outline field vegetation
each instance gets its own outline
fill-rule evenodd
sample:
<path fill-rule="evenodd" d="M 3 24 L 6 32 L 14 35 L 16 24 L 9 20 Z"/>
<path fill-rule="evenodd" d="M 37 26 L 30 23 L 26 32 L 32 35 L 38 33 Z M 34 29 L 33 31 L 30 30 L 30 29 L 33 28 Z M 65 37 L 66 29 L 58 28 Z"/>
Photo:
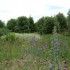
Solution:
<path fill-rule="evenodd" d="M 70 10 L 69 10 L 67 15 L 69 16 L 66 17 L 62 14 L 64 13 L 59 13 L 55 16 L 47 17 L 48 16 L 40 18 L 37 22 L 34 22 L 33 18 L 31 16 L 27 18 L 26 16 L 22 16 L 17 18 L 18 19 L 11 19 L 7 22 L 6 26 L 0 19 L 0 70 L 64 70 L 66 68 L 68 70 L 70 70 Z"/>

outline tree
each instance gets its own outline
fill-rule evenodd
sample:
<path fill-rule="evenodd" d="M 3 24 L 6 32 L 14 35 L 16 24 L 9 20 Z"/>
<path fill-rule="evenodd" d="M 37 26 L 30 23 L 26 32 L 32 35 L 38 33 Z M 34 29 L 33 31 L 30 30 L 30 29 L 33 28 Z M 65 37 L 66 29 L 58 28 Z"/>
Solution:
<path fill-rule="evenodd" d="M 57 19 L 59 23 L 60 27 L 60 31 L 62 32 L 67 29 L 67 24 L 65 16 L 64 17 L 63 13 L 58 13 L 56 16 Z"/>
<path fill-rule="evenodd" d="M 54 26 L 56 26 L 57 33 L 61 32 L 60 31 L 60 24 L 57 19 L 55 15 L 54 18 Z"/>
<path fill-rule="evenodd" d="M 4 21 L 3 23 L 0 19 L 0 28 L 6 27 L 5 26 Z"/>
<path fill-rule="evenodd" d="M 68 16 L 69 19 L 70 15 L 70 8 L 67 14 Z"/>
<path fill-rule="evenodd" d="M 17 23 L 17 27 L 19 28 L 19 32 L 23 33 L 26 32 L 30 32 L 29 29 L 30 31 L 29 26 L 30 25 L 27 17 L 23 16 L 19 17 L 18 16 Z M 28 29 L 28 31 L 24 29 L 27 27 Z"/>
<path fill-rule="evenodd" d="M 16 25 L 15 28 L 14 32 L 15 31 L 17 33 L 21 32 L 20 31 L 20 29 L 18 25 Z"/>
<path fill-rule="evenodd" d="M 10 19 L 7 23 L 7 27 L 10 31 L 14 32 L 15 31 L 16 21 L 15 19 Z"/>
<path fill-rule="evenodd" d="M 29 24 L 30 32 L 35 32 L 36 30 L 36 29 L 33 18 L 30 16 L 28 19 L 30 26 Z"/>
<path fill-rule="evenodd" d="M 44 33 L 48 34 L 51 33 L 52 33 L 54 26 L 54 18 L 52 17 L 45 17 L 45 26 Z"/>
<path fill-rule="evenodd" d="M 44 32 L 45 22 L 45 17 L 40 18 L 36 23 L 35 23 L 37 31 L 38 32 L 41 34 L 45 33 Z"/>
<path fill-rule="evenodd" d="M 24 25 L 23 29 L 24 31 L 22 32 L 26 33 L 29 33 L 30 31 L 30 29 L 28 25 Z"/>
<path fill-rule="evenodd" d="M 55 22 L 54 17 L 44 17 L 40 18 L 36 24 L 37 28 L 37 30 L 40 34 L 44 33 L 47 34 L 52 33 L 54 26 L 54 25 L 57 26 L 57 24 L 55 24 Z"/>
<path fill-rule="evenodd" d="M 70 33 L 70 8 L 67 14 L 68 16 L 67 17 L 68 29 L 69 35 Z"/>
<path fill-rule="evenodd" d="M 0 19 L 0 36 L 5 35 L 8 31 L 8 30 L 5 26 L 4 21 L 3 23 Z"/>

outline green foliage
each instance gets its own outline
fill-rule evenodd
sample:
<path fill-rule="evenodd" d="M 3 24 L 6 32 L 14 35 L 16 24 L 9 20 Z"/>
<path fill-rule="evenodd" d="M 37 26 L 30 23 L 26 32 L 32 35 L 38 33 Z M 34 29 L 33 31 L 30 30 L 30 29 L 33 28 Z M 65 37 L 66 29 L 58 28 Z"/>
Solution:
<path fill-rule="evenodd" d="M 67 14 L 68 16 L 69 19 L 70 15 L 70 8 Z"/>
<path fill-rule="evenodd" d="M 15 33 L 9 33 L 5 36 L 5 40 L 8 41 L 14 42 L 17 38 L 15 35 Z"/>
<path fill-rule="evenodd" d="M 21 28 L 20 28 L 22 32 L 20 33 L 24 32 L 25 33 L 29 33 L 30 31 L 30 29 L 28 25 L 25 25 Z"/>
<path fill-rule="evenodd" d="M 19 31 L 19 32 L 24 33 L 25 32 L 29 32 L 30 31 L 29 26 L 28 18 L 24 16 L 20 17 L 19 16 L 17 20 L 17 24 Z"/>
<path fill-rule="evenodd" d="M 60 26 L 58 21 L 56 17 L 54 17 L 54 26 L 56 26 L 57 32 L 58 33 L 60 33 Z"/>
<path fill-rule="evenodd" d="M 66 18 L 62 13 L 58 13 L 56 16 L 52 17 L 44 17 L 40 18 L 34 25 L 34 21 L 32 17 L 26 18 L 28 17 L 23 16 L 16 18 L 18 19 L 13 19 L 9 20 L 7 24 L 7 28 L 6 29 L 4 23 L 0 20 L 0 48 L 0 70 L 10 70 L 11 68 L 20 70 L 24 70 L 26 69 L 31 70 L 35 69 L 33 70 L 44 70 L 50 67 L 49 66 L 50 61 L 48 61 L 50 57 L 49 58 L 50 49 L 52 50 L 51 46 L 51 42 L 50 37 L 53 36 L 49 33 L 53 33 L 52 32 L 55 25 L 56 27 L 54 30 L 55 33 L 56 31 L 56 28 L 58 33 L 63 32 L 68 29 L 68 30 L 70 34 L 70 9 L 68 12 L 67 20 L 66 22 Z M 69 48 L 70 44 L 70 38 L 69 36 L 65 36 L 61 34 L 56 34 L 56 33 L 55 34 L 52 39 L 52 44 L 53 42 L 52 46 L 57 46 L 54 48 L 58 50 L 57 47 L 59 46 L 62 53 L 59 55 L 63 55 L 59 57 L 60 63 L 60 67 L 63 63 L 62 61 L 65 59 L 67 59 L 67 66 L 69 69 L 70 70 L 70 46 Z M 32 33 L 33 32 L 36 32 L 34 31 L 36 31 L 41 34 L 44 34 L 40 36 L 40 39 L 37 35 L 37 34 L 35 35 L 35 33 L 34 34 L 34 35 L 31 35 Z M 57 54 L 55 49 L 55 51 L 53 52 L 53 56 L 55 56 L 54 54 Z M 55 65 L 55 70 L 57 70 L 57 65 Z M 9 33 L 8 28 L 11 31 L 13 31 Z M 58 42 L 57 40 L 57 36 L 59 37 Z M 54 60 L 56 60 L 56 57 L 54 57 L 53 61 Z M 30 32 L 32 32 L 31 33 L 31 34 L 26 34 L 28 33 Z M 18 34 L 21 33 L 25 33 L 25 35 L 23 34 Z M 12 32 L 18 32 L 16 33 L 12 33 Z M 54 37 L 54 41 L 53 39 Z"/>
<path fill-rule="evenodd" d="M 27 17 L 23 16 L 19 17 L 18 16 L 17 22 L 18 26 L 22 27 L 22 26 L 26 25 L 30 25 L 29 24 Z"/>
<path fill-rule="evenodd" d="M 8 29 L 4 27 L 5 28 L 0 28 L 0 36 L 6 35 L 9 31 Z"/>
<path fill-rule="evenodd" d="M 10 19 L 7 23 L 7 27 L 10 31 L 14 32 L 15 31 L 16 21 L 15 19 Z"/>
<path fill-rule="evenodd" d="M 36 34 L 32 36 L 32 32 L 30 35 L 29 33 L 27 34 L 28 38 L 31 38 L 29 39 L 25 38 L 26 35 L 17 33 L 18 34 L 14 34 L 18 37 L 18 39 L 10 41 L 10 37 L 9 35 L 8 37 L 9 39 L 7 40 L 6 41 L 3 37 L 1 41 L 0 39 L 0 61 L 1 59 L 0 64 L 0 69 L 3 70 L 8 69 L 6 70 L 11 70 L 11 68 L 20 70 L 27 70 L 25 69 L 32 70 L 47 70 L 45 69 L 50 70 L 47 68 L 49 68 L 51 64 L 50 63 L 51 61 L 49 60 L 50 56 L 49 57 L 50 52 L 50 48 L 52 48 L 48 46 L 51 46 L 50 37 L 53 35 L 49 34 L 50 35 L 46 34 L 48 35 L 45 34 L 40 36 L 40 39 L 36 38 L 37 34 Z M 64 45 L 66 43 L 62 43 L 66 40 L 64 39 L 65 37 L 65 36 L 60 34 L 56 34 L 58 35 L 60 39 L 58 40 L 63 39 L 61 42 L 60 40 L 61 45 L 59 45 L 62 52 L 63 51 L 64 51 L 63 56 L 66 57 L 67 60 L 68 58 L 67 63 L 67 68 L 69 68 L 69 70 L 70 70 L 70 62 L 69 58 L 70 56 L 70 51 L 69 53 L 70 47 L 69 48 L 70 44 L 70 37 L 67 36 L 66 39 L 67 44 L 68 42 L 68 49 L 66 49 L 67 51 L 65 54 Z M 64 58 L 61 59 L 59 56 L 60 61 L 61 61 L 59 65 L 62 66 L 62 64 L 64 60 Z M 57 70 L 57 66 L 55 63 L 55 70 Z M 56 59 L 55 57 L 54 60 Z"/>
<path fill-rule="evenodd" d="M 1 28 L 5 27 L 4 23 L 0 20 L 0 28 Z"/>
<path fill-rule="evenodd" d="M 20 16 L 22 17 L 18 17 L 17 19 L 10 19 L 7 23 L 7 27 L 10 31 L 20 33 L 24 33 L 35 32 L 36 30 L 33 18 L 31 17 L 28 18 L 24 16 Z"/>
<path fill-rule="evenodd" d="M 54 26 L 54 18 L 52 17 L 46 17 L 45 20 L 45 28 L 44 32 L 48 34 L 52 33 Z"/>
<path fill-rule="evenodd" d="M 38 33 L 43 34 L 44 33 L 45 21 L 45 17 L 40 18 L 35 24 L 37 29 L 37 31 Z"/>
<path fill-rule="evenodd" d="M 52 33 L 54 25 L 55 26 L 57 27 L 57 32 L 61 31 L 60 30 L 59 22 L 58 22 L 56 17 L 43 17 L 41 18 L 40 18 L 36 24 L 37 30 L 40 34 L 44 34 L 43 33 L 47 34 Z"/>
<path fill-rule="evenodd" d="M 67 30 L 67 24 L 65 16 L 64 17 L 63 13 L 58 13 L 56 16 L 57 19 L 59 23 L 60 27 L 60 31 L 63 32 L 65 30 Z"/>
<path fill-rule="evenodd" d="M 7 34 L 9 31 L 5 26 L 4 21 L 3 23 L 0 19 L 0 36 Z"/>
<path fill-rule="evenodd" d="M 36 31 L 36 29 L 33 18 L 31 16 L 28 18 L 30 31 L 32 33 Z"/>
<path fill-rule="evenodd" d="M 20 31 L 20 29 L 18 25 L 16 25 L 15 28 L 14 32 L 15 31 L 17 33 L 21 32 Z"/>
<path fill-rule="evenodd" d="M 34 21 L 32 17 L 31 16 L 28 18 L 25 16 L 21 16 L 16 19 L 10 19 L 7 23 L 7 27 L 10 31 L 20 33 L 30 33 L 37 32 L 41 34 L 47 34 L 52 33 L 53 27 L 56 26 L 58 34 L 59 33 L 63 33 L 63 34 L 68 31 L 70 34 L 70 9 L 68 12 L 68 16 L 66 17 L 62 14 L 64 13 L 59 13 L 56 15 L 52 17 L 46 17 L 48 16 L 44 17 L 41 17 L 38 21 L 34 23 Z M 0 23 L 0 27 L 3 27 L 4 25 L 5 24 L 1 21 L 0 20 L 1 25 Z"/>
<path fill-rule="evenodd" d="M 69 36 L 70 34 L 70 8 L 67 14 L 69 16 L 67 16 L 68 28 Z"/>

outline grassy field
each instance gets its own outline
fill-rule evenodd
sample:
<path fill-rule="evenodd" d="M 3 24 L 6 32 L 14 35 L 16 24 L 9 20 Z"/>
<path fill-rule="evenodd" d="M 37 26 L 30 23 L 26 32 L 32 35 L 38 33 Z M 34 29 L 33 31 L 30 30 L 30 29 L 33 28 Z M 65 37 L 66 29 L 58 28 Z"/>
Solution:
<path fill-rule="evenodd" d="M 50 52 L 51 45 L 51 41 L 52 35 L 50 34 L 46 35 L 32 34 L 34 33 L 30 34 L 19 34 L 17 33 L 13 34 L 14 33 L 0 37 L 0 70 L 51 70 L 49 69 L 51 65 L 49 64 L 51 64 L 50 61 L 51 57 L 50 54 L 51 50 Z M 63 64 L 64 66 L 63 62 L 66 58 L 67 62 L 67 66 L 68 70 L 70 70 L 70 37 L 68 36 L 66 36 L 59 34 L 58 35 L 60 43 L 60 48 L 62 52 L 62 54 L 58 59 L 59 62 L 60 60 L 60 64 L 61 70 L 63 70 Z M 58 65 L 55 63 L 55 70 L 57 70 Z"/>

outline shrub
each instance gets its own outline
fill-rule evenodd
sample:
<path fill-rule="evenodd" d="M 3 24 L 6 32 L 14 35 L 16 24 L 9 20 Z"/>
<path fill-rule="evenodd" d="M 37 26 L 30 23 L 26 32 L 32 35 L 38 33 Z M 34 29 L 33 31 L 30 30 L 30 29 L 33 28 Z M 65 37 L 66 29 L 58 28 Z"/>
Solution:
<path fill-rule="evenodd" d="M 5 40 L 10 41 L 15 41 L 16 39 L 15 33 L 9 33 L 5 36 Z"/>
<path fill-rule="evenodd" d="M 6 28 L 0 28 L 0 36 L 5 35 L 10 31 Z"/>

